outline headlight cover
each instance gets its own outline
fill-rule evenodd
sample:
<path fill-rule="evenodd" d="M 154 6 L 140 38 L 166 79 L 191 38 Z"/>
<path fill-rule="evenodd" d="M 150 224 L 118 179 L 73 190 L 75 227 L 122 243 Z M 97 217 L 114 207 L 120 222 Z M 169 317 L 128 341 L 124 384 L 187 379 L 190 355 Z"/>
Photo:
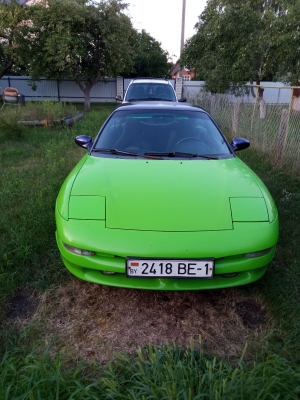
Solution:
<path fill-rule="evenodd" d="M 243 256 L 246 258 L 254 258 L 263 256 L 267 254 L 272 251 L 273 247 L 260 251 L 256 252 L 248 253 Z"/>
<path fill-rule="evenodd" d="M 96 253 L 92 251 L 88 250 L 86 250 L 74 247 L 62 242 L 63 246 L 69 251 L 77 255 L 86 256 L 92 256 L 96 255 Z"/>

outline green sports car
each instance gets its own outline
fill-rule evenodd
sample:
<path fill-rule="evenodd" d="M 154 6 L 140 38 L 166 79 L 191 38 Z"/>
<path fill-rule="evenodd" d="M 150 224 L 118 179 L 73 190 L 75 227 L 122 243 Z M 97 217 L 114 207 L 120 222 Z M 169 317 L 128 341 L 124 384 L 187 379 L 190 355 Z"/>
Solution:
<path fill-rule="evenodd" d="M 64 263 L 68 270 L 78 278 L 99 284 L 133 288 L 159 290 L 192 290 L 222 288 L 248 284 L 262 277 L 274 255 L 278 236 L 278 213 L 271 195 L 258 176 L 235 155 L 235 151 L 247 148 L 250 144 L 246 139 L 236 138 L 229 143 L 209 114 L 201 108 L 190 104 L 161 102 L 143 102 L 139 104 L 124 103 L 113 111 L 100 130 L 94 141 L 90 136 L 83 135 L 76 137 L 75 142 L 86 149 L 87 153 L 67 177 L 59 193 L 56 204 L 56 240 Z"/>

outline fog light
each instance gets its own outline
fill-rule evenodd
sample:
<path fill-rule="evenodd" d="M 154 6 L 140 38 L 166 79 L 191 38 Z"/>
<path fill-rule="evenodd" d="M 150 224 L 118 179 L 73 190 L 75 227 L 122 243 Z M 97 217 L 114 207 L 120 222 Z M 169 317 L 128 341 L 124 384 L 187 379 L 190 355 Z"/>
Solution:
<path fill-rule="evenodd" d="M 263 256 L 269 253 L 274 248 L 272 247 L 270 248 L 268 248 L 268 249 L 256 252 L 248 253 L 243 256 L 246 258 L 254 258 Z"/>
<path fill-rule="evenodd" d="M 113 275 L 117 273 L 110 271 L 109 271 L 102 271 L 100 272 L 104 275 Z"/>
<path fill-rule="evenodd" d="M 63 243 L 63 246 L 69 251 L 77 255 L 86 256 L 94 256 L 96 253 L 92 251 L 81 249 L 71 246 L 67 244 Z"/>

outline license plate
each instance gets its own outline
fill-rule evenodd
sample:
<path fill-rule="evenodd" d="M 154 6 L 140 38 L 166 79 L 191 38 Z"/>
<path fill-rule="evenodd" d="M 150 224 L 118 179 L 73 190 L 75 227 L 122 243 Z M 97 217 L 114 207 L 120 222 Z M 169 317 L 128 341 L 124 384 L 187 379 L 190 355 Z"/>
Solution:
<path fill-rule="evenodd" d="M 159 277 L 170 278 L 212 278 L 214 269 L 214 259 L 182 259 L 184 260 L 176 259 L 144 259 L 126 258 L 126 273 L 127 277 L 134 277 L 155 278 Z"/>

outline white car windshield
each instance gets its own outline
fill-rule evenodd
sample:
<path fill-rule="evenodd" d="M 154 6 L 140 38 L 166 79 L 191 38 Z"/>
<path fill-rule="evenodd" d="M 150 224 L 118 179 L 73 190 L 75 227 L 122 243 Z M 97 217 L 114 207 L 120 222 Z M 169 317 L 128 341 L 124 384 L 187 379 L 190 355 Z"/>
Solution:
<path fill-rule="evenodd" d="M 156 83 L 158 84 L 148 83 L 132 83 L 129 87 L 124 100 L 127 102 L 146 100 L 149 101 L 153 100 L 172 101 L 172 102 L 176 101 L 176 97 L 173 89 L 170 85 L 166 84 L 162 84 Z"/>

